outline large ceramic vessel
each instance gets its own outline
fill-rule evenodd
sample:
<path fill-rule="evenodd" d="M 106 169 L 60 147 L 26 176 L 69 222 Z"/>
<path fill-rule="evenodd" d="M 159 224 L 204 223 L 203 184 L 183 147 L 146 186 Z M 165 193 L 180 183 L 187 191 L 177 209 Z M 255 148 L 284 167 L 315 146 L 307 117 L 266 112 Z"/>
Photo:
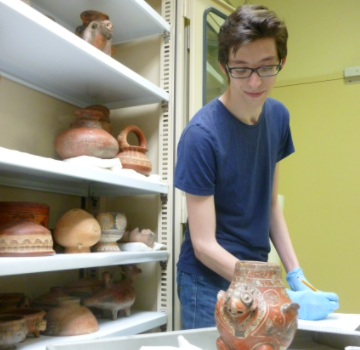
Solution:
<path fill-rule="evenodd" d="M 0 315 L 0 350 L 9 349 L 13 349 L 17 343 L 19 343 L 25 340 L 28 331 L 26 319 L 22 316 L 18 315 Z"/>
<path fill-rule="evenodd" d="M 144 175 L 148 176 L 153 168 L 151 163 L 145 154 L 148 150 L 146 140 L 142 131 L 138 127 L 134 125 L 130 125 L 121 131 L 118 137 L 119 144 L 119 148 L 120 152 L 117 156 L 120 160 L 123 167 L 127 169 L 132 169 Z M 138 140 L 139 145 L 137 146 L 129 144 L 127 140 L 128 134 L 132 131 L 136 136 Z"/>
<path fill-rule="evenodd" d="M 64 297 L 58 299 L 58 307 L 52 309 L 47 312 L 44 318 L 47 322 L 46 330 L 41 333 L 52 336 L 72 336 L 92 333 L 97 331 L 99 328 L 96 318 L 89 309 L 81 305 L 80 304 L 80 298 L 72 297 Z"/>
<path fill-rule="evenodd" d="M 81 156 L 89 156 L 106 159 L 113 158 L 116 156 L 119 150 L 119 146 L 117 140 L 103 128 L 100 119 L 105 116 L 102 111 L 94 109 L 91 108 L 77 109 L 74 113 L 77 118 L 75 122 L 70 125 L 70 128 L 57 135 L 55 139 L 55 148 L 57 152 L 62 159 L 66 159 Z"/>
<path fill-rule="evenodd" d="M 284 285 L 282 278 L 281 269 L 279 265 L 271 263 L 247 261 L 237 261 L 231 283 L 227 291 L 219 291 L 218 300 L 215 307 L 215 320 L 220 336 L 217 340 L 217 350 L 233 350 L 237 349 L 248 350 L 284 350 L 289 346 L 295 335 L 297 328 L 298 313 L 299 305 L 291 302 Z"/>
<path fill-rule="evenodd" d="M 75 208 L 65 213 L 58 221 L 54 230 L 54 239 L 57 243 L 65 248 L 65 253 L 90 253 L 90 247 L 99 241 L 101 234 L 101 229 L 97 220 L 89 213 L 79 208 Z"/>

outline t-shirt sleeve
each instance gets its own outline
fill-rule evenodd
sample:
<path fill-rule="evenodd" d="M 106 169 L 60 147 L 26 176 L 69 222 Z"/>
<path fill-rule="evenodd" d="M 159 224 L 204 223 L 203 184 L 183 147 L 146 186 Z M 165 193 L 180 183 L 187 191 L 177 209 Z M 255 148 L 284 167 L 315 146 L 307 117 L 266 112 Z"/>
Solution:
<path fill-rule="evenodd" d="M 214 195 L 216 174 L 216 155 L 214 143 L 207 132 L 201 127 L 197 125 L 193 125 L 185 129 L 185 130 L 179 142 L 177 150 L 177 160 L 175 169 L 174 184 L 175 187 L 183 191 L 194 195 L 207 196 Z"/>
<path fill-rule="evenodd" d="M 284 122 L 282 135 L 281 142 L 278 154 L 278 158 L 277 160 L 278 162 L 291 154 L 295 152 L 295 150 L 292 138 L 289 122 L 289 112 L 286 110 L 285 122 Z"/>

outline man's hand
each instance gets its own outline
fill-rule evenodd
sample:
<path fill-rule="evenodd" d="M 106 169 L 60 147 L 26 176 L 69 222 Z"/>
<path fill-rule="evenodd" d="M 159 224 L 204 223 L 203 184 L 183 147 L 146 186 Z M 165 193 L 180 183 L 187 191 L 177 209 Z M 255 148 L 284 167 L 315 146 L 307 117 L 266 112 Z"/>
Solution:
<path fill-rule="evenodd" d="M 288 272 L 286 276 L 286 280 L 292 291 L 308 291 L 312 289 L 305 284 L 300 281 L 302 280 L 311 285 L 307 280 L 305 277 L 301 268 L 296 268 Z"/>
<path fill-rule="evenodd" d="M 300 308 L 298 312 L 299 319 L 308 320 L 318 320 L 322 319 L 326 317 L 335 310 L 339 308 L 338 297 L 335 293 L 308 290 L 302 291 L 293 291 L 287 289 L 287 293 L 292 301 L 299 304 Z"/>

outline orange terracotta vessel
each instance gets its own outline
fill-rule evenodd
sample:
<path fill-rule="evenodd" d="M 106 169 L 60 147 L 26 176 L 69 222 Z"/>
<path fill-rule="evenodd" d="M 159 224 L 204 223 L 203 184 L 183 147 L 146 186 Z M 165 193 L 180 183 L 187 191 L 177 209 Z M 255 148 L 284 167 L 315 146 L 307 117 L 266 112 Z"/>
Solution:
<path fill-rule="evenodd" d="M 298 313 L 299 305 L 291 302 L 283 283 L 280 265 L 271 263 L 247 261 L 237 261 L 232 281 L 227 291 L 219 291 L 218 300 L 215 307 L 215 320 L 220 336 L 217 340 L 217 350 L 233 350 L 237 349 L 248 350 L 284 350 L 289 346 L 295 335 L 297 328 Z"/>
<path fill-rule="evenodd" d="M 152 169 L 152 165 L 150 161 L 145 154 L 148 150 L 146 140 L 143 133 L 138 127 L 134 125 L 130 125 L 121 131 L 118 137 L 120 153 L 117 156 L 120 160 L 123 168 L 132 169 L 148 177 Z M 139 145 L 137 146 L 130 145 L 127 140 L 127 137 L 130 132 L 133 132 L 136 136 L 138 140 Z"/>

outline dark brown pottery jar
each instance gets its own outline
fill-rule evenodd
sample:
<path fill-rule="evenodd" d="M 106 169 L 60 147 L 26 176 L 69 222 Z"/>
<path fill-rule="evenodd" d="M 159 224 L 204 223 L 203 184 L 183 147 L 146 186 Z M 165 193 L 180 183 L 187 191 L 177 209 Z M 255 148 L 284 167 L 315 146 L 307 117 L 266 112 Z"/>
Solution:
<path fill-rule="evenodd" d="M 237 349 L 250 350 L 275 350 L 286 349 L 292 341 L 297 329 L 298 313 L 299 305 L 291 301 L 286 291 L 282 278 L 280 266 L 272 263 L 249 261 L 237 261 L 232 281 L 227 291 L 219 291 L 218 300 L 215 307 L 215 320 L 220 336 L 217 340 L 217 350 L 233 350 Z"/>
<path fill-rule="evenodd" d="M 90 44 L 107 54 L 111 56 L 112 52 L 113 25 L 109 18 L 109 16 L 104 13 L 97 11 L 92 10 L 88 10 L 81 13 L 80 16 L 83 22 L 83 24 L 77 27 L 74 33 L 83 39 Z"/>
<path fill-rule="evenodd" d="M 77 118 L 75 122 L 70 125 L 70 128 L 57 135 L 55 139 L 55 148 L 60 157 L 64 159 L 81 156 L 90 156 L 107 159 L 115 157 L 119 150 L 119 146 L 117 140 L 111 135 L 107 131 L 103 130 L 100 119 L 103 115 L 101 111 L 89 109 L 76 109 L 74 113 Z"/>
<path fill-rule="evenodd" d="M 63 297 L 58 299 L 58 307 L 52 309 L 48 311 L 44 318 L 47 322 L 46 330 L 42 334 L 53 336 L 72 336 L 92 333 L 97 331 L 99 328 L 96 318 L 87 307 L 80 305 L 80 298 L 72 297 Z"/>
<path fill-rule="evenodd" d="M 58 299 L 61 297 L 66 297 L 70 295 L 65 291 L 66 290 L 62 287 L 55 286 L 50 288 L 49 292 L 46 293 L 39 296 L 32 300 L 31 305 L 32 308 L 40 308 L 46 311 L 50 310 L 50 309 L 58 306 Z"/>
<path fill-rule="evenodd" d="M 118 137 L 120 152 L 117 156 L 120 160 L 123 168 L 128 169 L 132 169 L 144 175 L 148 176 L 153 168 L 151 163 L 145 154 L 148 150 L 146 140 L 142 131 L 138 127 L 134 125 L 130 125 L 121 131 Z M 130 145 L 127 140 L 128 134 L 132 131 L 136 136 L 138 140 L 139 145 L 137 146 Z"/>

